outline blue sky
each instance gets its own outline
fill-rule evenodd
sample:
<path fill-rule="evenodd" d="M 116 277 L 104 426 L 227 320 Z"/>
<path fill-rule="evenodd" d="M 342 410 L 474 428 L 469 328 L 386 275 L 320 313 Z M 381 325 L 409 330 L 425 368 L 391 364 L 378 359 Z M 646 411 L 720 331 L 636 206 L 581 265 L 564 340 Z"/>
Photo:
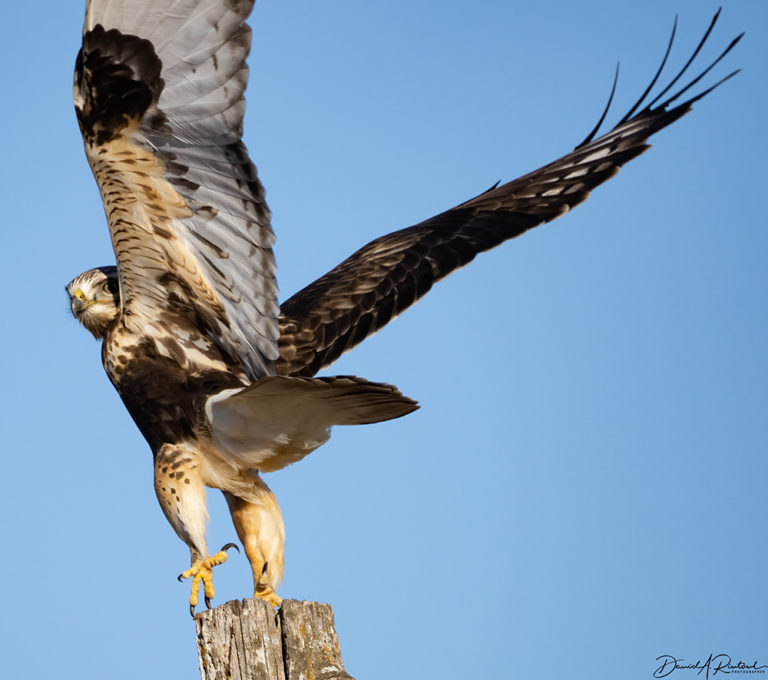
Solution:
<path fill-rule="evenodd" d="M 691 660 L 718 653 L 768 664 L 766 632 L 768 391 L 767 341 L 768 243 L 765 209 L 768 4 L 739 0 L 727 3 L 701 64 L 744 29 L 748 35 L 716 73 L 742 66 L 743 72 L 704 100 L 574 213 L 485 255 L 435 288 L 425 299 L 330 370 L 394 383 L 423 407 L 401 421 L 337 430 L 329 443 L 296 466 L 266 477 L 282 505 L 288 532 L 283 596 L 332 603 L 347 669 L 357 678 L 649 678 L 663 653 Z M 566 153 L 590 131 L 607 99 L 616 59 L 622 71 L 610 121 L 616 122 L 645 87 L 662 57 L 675 12 L 681 16 L 671 66 L 685 62 L 718 5 L 700 0 L 605 3 L 397 0 L 384 3 L 259 0 L 250 21 L 254 31 L 245 137 L 274 213 L 281 290 L 284 299 L 377 235 L 412 224 Z M 187 612 L 188 587 L 175 582 L 189 555 L 163 517 L 153 496 L 151 454 L 102 372 L 98 344 L 70 317 L 63 287 L 77 272 L 113 261 L 99 196 L 84 157 L 71 103 L 72 72 L 85 2 L 48 2 L 6 7 L 2 61 L 5 86 L 2 279 L 12 302 L 2 338 L 5 486 L 0 506 L 4 520 L 2 675 L 9 678 L 194 678 L 197 673 L 193 625 Z M 250 576 L 246 558 L 235 555 L 216 574 L 217 602 L 249 596 Z M 212 491 L 209 542 L 214 547 L 236 539 L 223 501 Z"/>

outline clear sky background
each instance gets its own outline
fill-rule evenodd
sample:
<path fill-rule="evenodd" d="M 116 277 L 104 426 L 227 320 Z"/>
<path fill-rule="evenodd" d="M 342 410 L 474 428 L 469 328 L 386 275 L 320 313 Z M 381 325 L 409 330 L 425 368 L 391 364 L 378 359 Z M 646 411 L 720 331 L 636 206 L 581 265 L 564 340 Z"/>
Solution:
<path fill-rule="evenodd" d="M 707 81 L 740 66 L 745 70 L 652 140 L 655 145 L 574 212 L 484 256 L 433 289 L 424 300 L 330 369 L 396 384 L 423 407 L 407 418 L 375 426 L 336 429 L 330 442 L 298 465 L 267 477 L 283 508 L 287 529 L 285 597 L 331 602 L 347 668 L 359 680 L 501 678 L 650 678 L 662 653 L 693 660 L 721 652 L 768 665 L 767 619 L 768 425 L 768 243 L 766 209 L 768 4 L 759 0 L 730 1 L 700 62 L 702 66 L 743 29 L 748 36 Z M 621 117 L 650 80 L 663 53 L 676 11 L 681 19 L 669 75 L 693 50 L 718 5 L 708 0 L 624 2 L 397 0 L 385 2 L 259 0 L 250 21 L 254 31 L 245 136 L 273 208 L 283 300 L 377 235 L 412 224 L 566 153 L 588 133 L 605 105 L 617 59 L 621 74 L 610 125 Z M 160 512 L 153 492 L 151 454 L 102 371 L 98 344 L 70 317 L 64 286 L 77 272 L 114 261 L 98 192 L 84 157 L 71 102 L 72 67 L 79 46 L 84 0 L 6 3 L 2 11 L 3 130 L 2 198 L 3 380 L 3 535 L 0 675 L 7 678 L 196 678 L 198 671 L 187 586 L 175 582 L 189 555 Z M 250 596 L 250 573 L 245 557 L 234 554 L 216 573 L 217 602 Z M 215 548 L 236 538 L 221 495 L 212 491 L 209 542 Z"/>

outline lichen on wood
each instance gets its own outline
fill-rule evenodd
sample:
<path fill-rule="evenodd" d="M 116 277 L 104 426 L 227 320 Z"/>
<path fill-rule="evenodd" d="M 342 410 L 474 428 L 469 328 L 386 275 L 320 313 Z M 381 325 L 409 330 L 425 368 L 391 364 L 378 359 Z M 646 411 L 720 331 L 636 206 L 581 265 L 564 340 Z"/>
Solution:
<path fill-rule="evenodd" d="M 214 609 L 202 612 L 196 616 L 197 642 L 202 680 L 354 680 L 344 669 L 331 605 L 285 599 L 279 609 L 275 610 L 263 599 L 228 602 Z"/>

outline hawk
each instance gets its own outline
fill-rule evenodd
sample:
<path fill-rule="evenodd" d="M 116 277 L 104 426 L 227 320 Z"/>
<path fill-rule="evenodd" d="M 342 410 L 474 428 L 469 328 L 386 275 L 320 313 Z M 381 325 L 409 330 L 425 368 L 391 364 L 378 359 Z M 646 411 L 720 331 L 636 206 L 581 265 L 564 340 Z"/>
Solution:
<path fill-rule="evenodd" d="M 229 544 L 211 556 L 206 543 L 206 486 L 222 490 L 253 573 L 254 594 L 278 606 L 277 588 L 282 576 L 284 527 L 278 503 L 261 476 L 298 461 L 328 440 L 333 425 L 369 424 L 403 416 L 419 406 L 392 386 L 352 376 L 319 377 L 315 375 L 422 297 L 435 283 L 485 251 L 561 215 L 588 198 L 591 190 L 615 175 L 622 165 L 648 149 L 648 138 L 689 112 L 693 104 L 737 71 L 692 97 L 682 97 L 734 47 L 740 35 L 698 76 L 674 90 L 713 30 L 719 11 L 689 60 L 659 95 L 647 101 L 664 68 L 675 34 L 674 28 L 662 63 L 643 95 L 614 128 L 598 137 L 617 84 L 596 127 L 571 153 L 527 175 L 489 190 L 421 223 L 378 238 L 278 306 L 270 215 L 263 188 L 242 139 L 252 0 L 88 0 L 74 79 L 74 102 L 86 156 L 100 190 L 117 264 L 88 270 L 67 285 L 73 315 L 102 343 L 102 361 L 108 376 L 153 452 L 155 492 L 167 520 L 191 552 L 191 565 L 179 578 L 193 578 L 189 610 L 194 613 L 202 583 L 207 606 L 214 595 L 212 569 L 226 560 Z"/>

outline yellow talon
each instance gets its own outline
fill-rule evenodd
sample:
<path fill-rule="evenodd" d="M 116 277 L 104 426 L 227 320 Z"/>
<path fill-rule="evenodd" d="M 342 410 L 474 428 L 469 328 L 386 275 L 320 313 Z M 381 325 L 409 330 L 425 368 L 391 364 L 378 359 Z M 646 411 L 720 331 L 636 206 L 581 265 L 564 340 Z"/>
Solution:
<path fill-rule="evenodd" d="M 256 590 L 253 597 L 264 599 L 268 601 L 273 607 L 278 607 L 282 604 L 282 599 L 277 595 L 271 587 L 267 586 L 267 587 Z"/>
<path fill-rule="evenodd" d="M 254 597 L 264 599 L 268 601 L 272 607 L 281 607 L 282 599 L 278 596 L 270 585 L 266 582 L 266 578 L 268 567 L 268 562 L 265 562 L 262 567 L 261 576 L 255 587 Z"/>
<path fill-rule="evenodd" d="M 215 596 L 215 591 L 212 578 L 213 574 L 213 567 L 223 564 L 227 559 L 227 549 L 231 547 L 238 548 L 233 544 L 227 544 L 218 552 L 212 556 L 194 563 L 191 567 L 180 574 L 177 580 L 192 578 L 192 587 L 189 601 L 190 605 L 190 614 L 194 616 L 194 610 L 198 603 L 200 586 L 202 580 L 206 605 L 210 608 L 211 606 L 210 600 Z"/>

